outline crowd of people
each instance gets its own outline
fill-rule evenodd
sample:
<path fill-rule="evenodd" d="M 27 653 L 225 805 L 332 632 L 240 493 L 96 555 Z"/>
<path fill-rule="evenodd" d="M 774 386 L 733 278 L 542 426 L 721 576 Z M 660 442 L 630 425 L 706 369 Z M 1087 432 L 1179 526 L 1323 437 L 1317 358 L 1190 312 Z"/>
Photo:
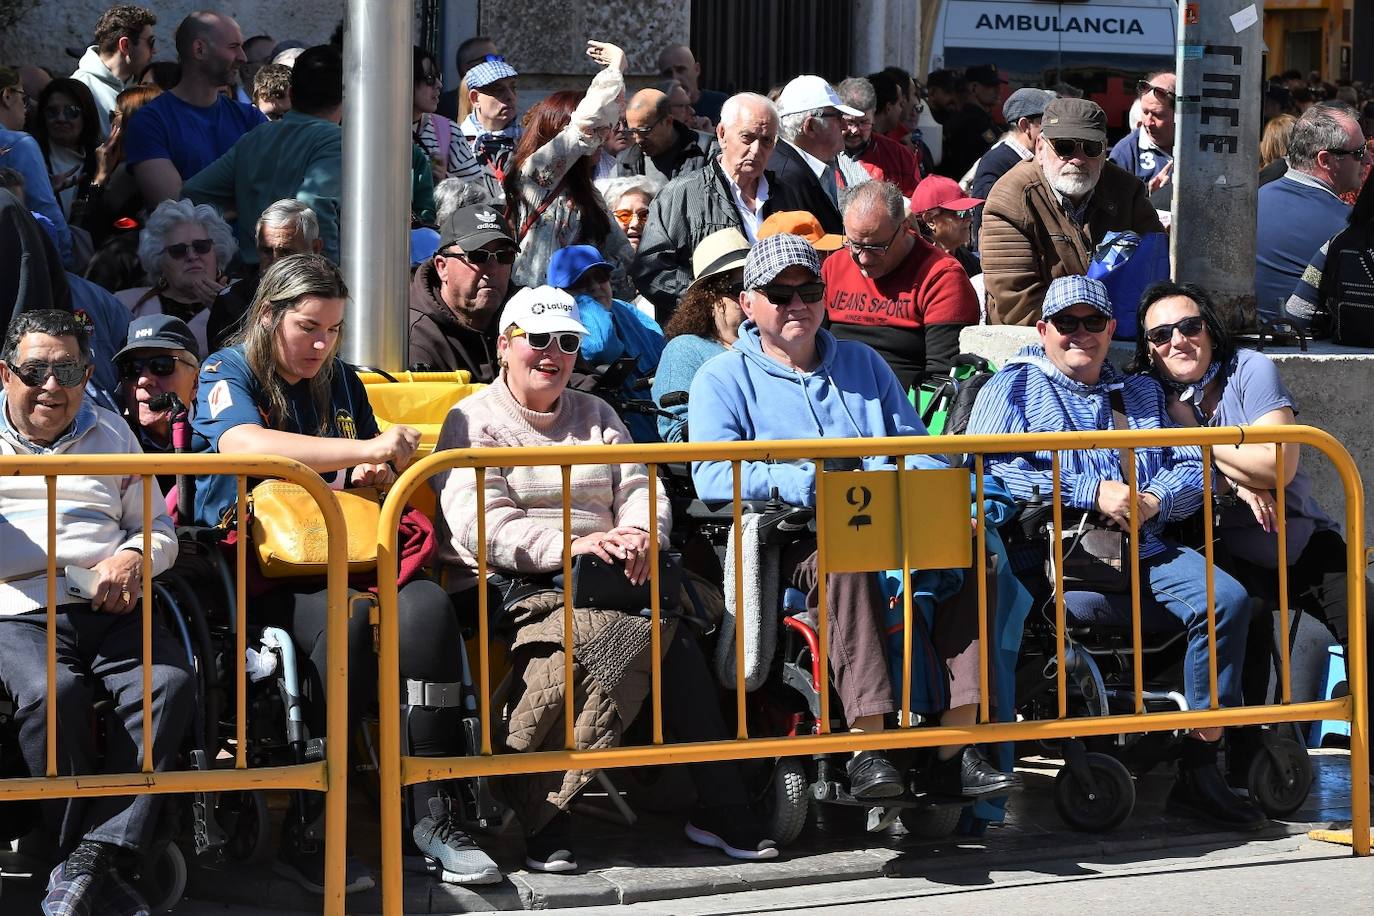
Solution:
<path fill-rule="evenodd" d="M 1129 131 L 1119 138 L 1102 108 L 1069 85 L 1010 87 L 995 65 L 930 73 L 924 84 L 897 66 L 835 83 L 804 73 L 769 91 L 712 92 L 690 47 L 670 43 L 657 57 L 661 82 L 630 92 L 623 48 L 589 39 L 585 53 L 597 70 L 583 89 L 552 92 L 521 113 L 520 74 L 486 36 L 458 47 L 459 88 L 446 92 L 435 54 L 413 49 L 412 221 L 406 369 L 465 372 L 485 389 L 453 406 L 437 448 L 923 435 L 910 394 L 956 364 L 962 329 L 984 322 L 1033 326 L 1039 336 L 985 386 L 969 424 L 980 433 L 1294 423 L 1298 408 L 1268 358 L 1239 346 L 1204 288 L 1164 282 L 1124 304 L 1090 274 L 1110 236 L 1167 233 L 1174 172 L 1176 74 L 1143 74 Z M 69 77 L 22 61 L 0 66 L 0 293 L 7 323 L 0 363 L 0 455 L 172 452 L 171 416 L 185 407 L 198 451 L 295 457 L 340 489 L 386 486 L 416 453 L 420 433 L 403 423 L 380 428 L 355 369 L 339 358 L 348 293 L 338 266 L 342 181 L 343 29 L 323 46 L 251 35 L 225 12 L 193 12 L 174 28 L 175 60 L 157 60 L 159 19 L 141 6 L 109 8 Z M 162 573 L 178 558 L 172 507 L 145 519 L 140 477 L 63 477 L 54 521 L 39 478 L 0 480 L 0 529 L 16 535 L 0 556 L 0 683 L 13 701 L 25 765 L 44 771 L 47 524 L 58 526 L 59 568 L 93 571 L 87 594 L 63 574 L 58 612 L 61 771 L 133 771 L 141 754 L 140 564 Z M 1289 593 L 1346 641 L 1341 532 L 1317 502 L 1296 450 L 1284 447 L 1285 480 L 1275 479 L 1275 446 L 1254 444 L 1216 454 L 1225 566 L 1215 572 L 1215 646 L 1209 636 L 1202 559 L 1168 527 L 1202 511 L 1202 460 L 1196 447 L 1136 451 L 1142 597 L 1188 631 L 1184 692 L 1192 709 L 1209 705 L 1208 652 L 1217 655 L 1219 704 L 1263 703 L 1271 657 L 1268 607 L 1277 605 L 1275 492 L 1286 492 Z M 563 690 L 561 599 L 511 588 L 563 570 L 564 483 L 553 468 L 508 467 L 436 478 L 439 578 L 414 571 L 400 589 L 401 673 L 409 684 L 406 746 L 418 757 L 463 753 L 459 709 L 435 698 L 464 677 L 456 647 L 481 587 L 513 617 L 515 681 L 501 741 L 510 752 L 555 748 L 547 692 Z M 1256 273 L 1258 315 L 1354 346 L 1374 346 L 1374 99 L 1286 74 L 1266 85 Z M 874 574 L 819 574 L 814 539 L 792 545 L 781 574 L 816 609 L 826 594 L 835 690 L 852 731 L 882 731 L 901 706 L 888 666 L 884 595 Z M 140 913 L 126 862 L 149 843 L 161 795 L 66 806 L 44 912 L 86 912 L 95 900 Z M 651 528 L 665 548 L 674 519 L 662 487 L 654 505 L 642 463 L 574 467 L 571 551 L 645 583 Z M 612 747 L 637 715 L 648 691 L 649 621 L 605 608 L 577 608 L 578 746 Z M 700 800 L 684 828 L 691 840 L 748 860 L 778 855 L 735 763 L 694 765 Z M 526 835 L 526 867 L 555 873 L 577 868 L 569 806 L 590 772 L 510 778 L 504 793 Z M 661 641 L 665 724 L 678 741 L 728 738 L 694 631 L 669 619 Z M 253 605 L 254 624 L 282 627 L 298 645 L 309 729 L 323 735 L 326 602 L 319 584 L 276 583 Z M 498 882 L 499 868 L 460 825 L 443 783 L 407 789 L 408 830 L 446 882 Z M 1171 805 L 1229 828 L 1254 829 L 1264 815 L 1229 787 L 1217 761 L 1221 729 L 1197 729 L 1185 743 Z M 940 607 L 934 642 L 949 698 L 941 723 L 973 724 L 979 703 L 977 614 L 954 593 Z M 194 701 L 188 669 L 160 622 L 154 632 L 154 768 L 173 768 Z M 1115 450 L 1081 450 L 1061 467 L 1065 505 L 1130 526 L 1129 476 Z M 971 799 L 1014 792 L 1020 782 L 971 746 L 940 747 L 929 777 L 942 792 Z M 742 497 L 815 505 L 815 465 L 761 461 L 741 465 Z M 986 492 L 1007 504 L 1051 491 L 1049 452 L 989 456 Z M 347 631 L 350 722 L 376 699 L 369 614 L 356 604 Z M 904 777 L 882 751 L 862 751 L 848 762 L 851 792 L 875 803 L 904 791 Z M 222 525 L 236 505 L 233 478 L 204 477 L 176 514 L 177 524 Z M 309 890 L 323 890 L 323 853 L 309 832 L 292 827 L 283 837 L 276 867 Z M 98 763 L 85 718 L 93 678 L 114 697 L 129 737 Z M 732 499 L 730 463 L 698 461 L 691 481 L 702 500 Z M 1134 364 L 1123 372 L 1107 361 L 1108 344 L 1126 312 L 1136 326 Z M 925 106 L 944 127 L 936 150 L 915 125 Z M 478 486 L 489 578 L 478 582 Z M 367 870 L 349 860 L 348 889 L 369 886 Z"/>

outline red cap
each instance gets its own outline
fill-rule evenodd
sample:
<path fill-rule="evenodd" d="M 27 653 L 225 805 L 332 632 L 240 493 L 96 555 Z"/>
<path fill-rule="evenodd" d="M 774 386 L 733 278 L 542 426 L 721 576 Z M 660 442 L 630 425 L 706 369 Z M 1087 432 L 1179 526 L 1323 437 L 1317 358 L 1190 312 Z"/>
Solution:
<path fill-rule="evenodd" d="M 940 208 L 957 211 L 964 210 L 983 204 L 985 200 L 967 196 L 954 179 L 942 176 L 932 175 L 921 180 L 912 195 L 910 201 L 912 212 L 918 214 L 934 208 Z"/>

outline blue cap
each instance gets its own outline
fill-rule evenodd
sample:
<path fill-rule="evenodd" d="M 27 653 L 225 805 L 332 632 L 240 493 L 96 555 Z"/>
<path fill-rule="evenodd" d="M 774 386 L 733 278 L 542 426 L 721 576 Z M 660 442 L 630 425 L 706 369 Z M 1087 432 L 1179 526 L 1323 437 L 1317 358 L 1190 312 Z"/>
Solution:
<path fill-rule="evenodd" d="M 189 351 L 199 361 L 202 357 L 198 341 L 189 327 L 181 318 L 158 313 L 135 318 L 129 325 L 125 345 L 113 358 L 117 362 L 133 352 L 158 349 L 179 350 Z"/>
<path fill-rule="evenodd" d="M 550 259 L 547 275 L 547 285 L 562 289 L 568 289 L 576 285 L 586 271 L 595 267 L 603 267 L 610 271 L 614 270 L 613 265 L 606 261 L 598 249 L 590 245 L 573 245 L 556 250 Z"/>
<path fill-rule="evenodd" d="M 1115 317 L 1107 289 L 1102 281 L 1078 275 L 1055 278 L 1048 287 L 1042 306 L 1042 318 L 1046 319 L 1063 310 L 1078 304 L 1087 304 L 1108 317 Z"/>
<path fill-rule="evenodd" d="M 490 56 L 488 58 L 472 67 L 465 76 L 466 84 L 469 89 L 479 89 L 502 79 L 518 77 L 518 72 L 503 59 Z"/>

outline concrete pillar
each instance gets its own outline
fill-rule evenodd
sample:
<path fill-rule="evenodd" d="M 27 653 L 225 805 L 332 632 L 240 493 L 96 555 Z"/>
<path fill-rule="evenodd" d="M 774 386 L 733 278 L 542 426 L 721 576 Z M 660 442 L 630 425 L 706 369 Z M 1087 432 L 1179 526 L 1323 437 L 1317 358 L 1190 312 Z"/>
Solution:
<path fill-rule="evenodd" d="M 347 0 L 348 35 L 344 50 L 344 106 L 343 129 L 344 197 L 341 208 L 341 265 L 351 296 L 346 315 L 343 358 L 352 363 L 393 371 L 406 368 L 411 180 L 411 143 L 413 11 L 410 3 Z"/>
<path fill-rule="evenodd" d="M 887 65 L 897 65 L 920 78 L 920 28 L 923 4 L 918 0 L 857 0 L 853 5 L 853 20 L 851 56 L 852 75 L 864 75 L 880 70 Z"/>
<path fill-rule="evenodd" d="M 1178 94 L 1172 214 L 1171 249 L 1175 278 L 1207 287 L 1234 328 L 1251 328 L 1257 322 L 1254 284 L 1258 155 L 1261 116 L 1262 10 L 1259 4 L 1244 0 L 1216 0 L 1208 3 L 1180 2 L 1180 45 L 1177 59 Z"/>

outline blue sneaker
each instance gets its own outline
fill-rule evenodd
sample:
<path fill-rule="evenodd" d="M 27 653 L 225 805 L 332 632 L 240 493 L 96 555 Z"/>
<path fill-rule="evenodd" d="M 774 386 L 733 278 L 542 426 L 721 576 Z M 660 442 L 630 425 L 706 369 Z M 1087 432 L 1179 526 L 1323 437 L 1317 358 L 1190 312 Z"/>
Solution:
<path fill-rule="evenodd" d="M 448 799 L 436 795 L 428 800 L 430 814 L 419 821 L 414 827 L 412 833 L 415 844 L 425 857 L 428 865 L 438 871 L 441 881 L 456 884 L 489 884 L 501 882 L 502 877 L 499 867 L 458 824 L 452 813 Z"/>

